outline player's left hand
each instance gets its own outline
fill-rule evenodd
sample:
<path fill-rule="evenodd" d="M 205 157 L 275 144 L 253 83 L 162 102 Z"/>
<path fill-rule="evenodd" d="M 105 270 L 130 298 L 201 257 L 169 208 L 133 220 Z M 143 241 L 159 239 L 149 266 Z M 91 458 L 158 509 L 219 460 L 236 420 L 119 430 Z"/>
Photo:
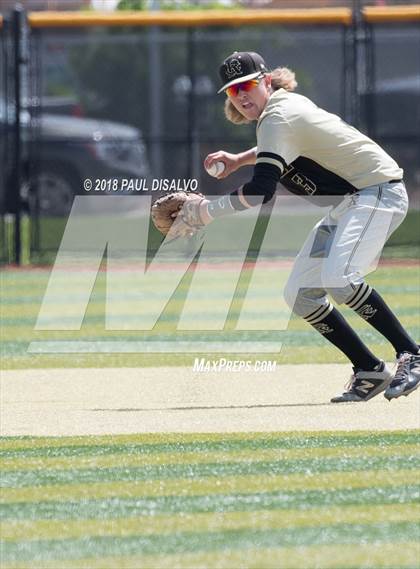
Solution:
<path fill-rule="evenodd" d="M 210 202 L 205 198 L 199 199 L 187 200 L 184 204 L 183 208 L 180 212 L 180 216 L 183 222 L 188 226 L 194 228 L 200 228 L 209 223 L 212 219 L 207 212 L 207 206 Z"/>
<path fill-rule="evenodd" d="M 157 200 L 152 207 L 152 219 L 157 229 L 162 233 L 169 236 L 171 240 L 180 237 L 190 237 L 195 234 L 198 230 L 211 221 L 212 219 L 207 213 L 207 205 L 209 202 L 202 194 L 189 192 L 174 192 Z"/>

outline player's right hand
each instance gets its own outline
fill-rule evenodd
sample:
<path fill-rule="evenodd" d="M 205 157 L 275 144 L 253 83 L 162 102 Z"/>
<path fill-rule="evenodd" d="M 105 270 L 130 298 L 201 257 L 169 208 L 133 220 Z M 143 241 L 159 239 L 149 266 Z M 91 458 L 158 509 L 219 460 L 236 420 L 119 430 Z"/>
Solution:
<path fill-rule="evenodd" d="M 225 166 L 224 171 L 220 173 L 217 177 L 219 179 L 225 178 L 240 168 L 241 165 L 239 160 L 239 156 L 236 154 L 229 153 L 221 150 L 210 154 L 205 158 L 204 163 L 204 167 L 207 169 L 211 167 L 211 165 L 219 161 L 224 162 Z"/>

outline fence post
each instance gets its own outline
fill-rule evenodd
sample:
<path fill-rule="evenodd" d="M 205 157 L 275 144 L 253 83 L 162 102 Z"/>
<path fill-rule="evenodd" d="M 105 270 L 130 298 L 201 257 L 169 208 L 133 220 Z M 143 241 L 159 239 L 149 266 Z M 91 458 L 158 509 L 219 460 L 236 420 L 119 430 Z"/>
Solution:
<path fill-rule="evenodd" d="M 187 177 L 190 179 L 195 178 L 199 179 L 199 174 L 200 170 L 199 165 L 199 143 L 198 139 L 197 110 L 197 58 L 196 54 L 197 50 L 197 35 L 195 27 L 190 27 L 187 32 L 187 74 L 190 80 L 190 88 L 188 93 L 187 128 L 188 160 Z"/>
<path fill-rule="evenodd" d="M 353 23 L 352 21 L 353 63 L 353 70 L 354 74 L 353 81 L 353 87 L 351 111 L 352 118 L 352 122 L 356 127 L 360 127 L 360 111 L 359 88 L 359 39 L 360 17 L 360 0 L 353 0 L 352 13 Z"/>
<path fill-rule="evenodd" d="M 372 25 L 368 22 L 364 22 L 365 37 L 366 75 L 365 113 L 366 127 L 368 136 L 376 139 L 376 108 L 375 104 L 376 92 L 376 72 L 375 49 L 375 44 Z"/>
<path fill-rule="evenodd" d="M 13 164 L 11 180 L 11 211 L 14 216 L 14 261 L 18 266 L 21 262 L 21 189 L 23 177 L 22 172 L 22 86 L 21 68 L 24 62 L 22 45 L 23 41 L 22 29 L 25 21 L 25 14 L 23 8 L 17 4 L 12 13 L 12 20 L 13 52 L 14 91 L 13 95 L 14 101 L 14 126 L 13 130 L 14 142 L 14 149 Z"/>
<path fill-rule="evenodd" d="M 354 123 L 354 110 L 355 88 L 355 80 L 356 70 L 354 52 L 354 46 L 355 38 L 353 27 L 353 26 L 343 26 L 342 35 L 343 62 L 342 65 L 342 79 L 343 83 L 341 87 L 341 115 L 346 121 L 352 124 Z"/>
<path fill-rule="evenodd" d="M 354 93 L 354 105 L 353 109 L 355 126 L 360 129 L 365 127 L 366 113 L 365 95 L 369 87 L 369 44 L 371 40 L 368 36 L 362 12 L 363 0 L 353 0 L 353 29 L 355 78 Z M 363 97 L 363 107 L 361 103 Z"/>
<path fill-rule="evenodd" d="M 163 168 L 162 170 L 164 150 L 162 147 L 163 143 L 162 112 L 162 65 L 161 26 L 152 26 L 148 31 L 148 60 L 150 68 L 149 98 L 150 110 L 150 130 L 151 140 L 150 151 L 151 157 L 152 177 L 158 178 L 163 176 Z M 152 0 L 150 9 L 156 11 L 160 9 L 160 0 Z"/>

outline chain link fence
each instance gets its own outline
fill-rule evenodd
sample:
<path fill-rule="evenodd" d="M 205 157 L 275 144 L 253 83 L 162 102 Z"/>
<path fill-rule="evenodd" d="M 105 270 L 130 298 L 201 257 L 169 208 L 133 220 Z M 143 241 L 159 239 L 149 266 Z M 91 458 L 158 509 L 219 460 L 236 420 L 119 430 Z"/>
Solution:
<path fill-rule="evenodd" d="M 403 167 L 405 174 L 405 180 L 411 199 L 411 206 L 418 209 L 420 205 L 420 34 L 420 24 L 411 24 L 397 25 L 389 24 L 370 24 L 367 29 L 367 65 L 366 82 L 359 92 L 362 105 L 361 126 L 372 138 L 380 143 Z"/>
<path fill-rule="evenodd" d="M 151 188 L 152 180 L 197 180 L 199 189 L 208 196 L 228 192 L 249 178 L 250 170 L 244 169 L 222 182 L 210 178 L 203 170 L 202 162 L 207 153 L 220 149 L 235 152 L 255 145 L 255 125 L 235 126 L 225 120 L 223 113 L 224 96 L 216 94 L 219 84 L 217 69 L 220 62 L 233 50 L 254 50 L 262 53 L 270 67 L 288 66 L 296 72 L 300 93 L 359 127 L 381 143 L 405 169 L 407 185 L 414 205 L 420 188 L 419 162 L 414 158 L 420 154 L 420 37 L 418 23 L 368 24 L 359 19 L 355 25 L 342 23 L 311 25 L 272 24 L 240 26 L 226 25 L 189 27 L 151 26 L 34 27 L 29 30 L 28 58 L 22 63 L 22 157 L 24 177 L 21 209 L 29 212 L 31 261 L 49 260 L 57 249 L 75 194 L 86 194 L 86 179 L 101 193 L 109 189 L 102 180 L 137 179 L 155 197 L 160 193 Z M 0 92 L 1 135 L 11 128 L 10 102 L 13 97 L 10 42 L 10 28 L 6 22 L 0 33 L 0 68 L 3 80 Z M 3 166 L 0 170 L 1 231 L 6 243 L 6 219 L 12 203 L 8 173 L 14 174 L 10 155 L 14 144 L 10 139 L 0 153 Z M 7 249 L 4 245 L 3 257 L 7 257 Z"/>

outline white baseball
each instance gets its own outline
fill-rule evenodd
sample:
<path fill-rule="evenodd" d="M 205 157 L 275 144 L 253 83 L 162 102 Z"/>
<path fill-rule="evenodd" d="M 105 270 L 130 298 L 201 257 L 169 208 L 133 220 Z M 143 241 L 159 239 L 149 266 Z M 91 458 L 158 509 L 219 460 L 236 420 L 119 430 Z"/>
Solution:
<path fill-rule="evenodd" d="M 214 163 L 208 168 L 206 168 L 207 173 L 212 176 L 216 177 L 222 173 L 225 169 L 225 163 L 221 161 L 218 161 Z"/>

